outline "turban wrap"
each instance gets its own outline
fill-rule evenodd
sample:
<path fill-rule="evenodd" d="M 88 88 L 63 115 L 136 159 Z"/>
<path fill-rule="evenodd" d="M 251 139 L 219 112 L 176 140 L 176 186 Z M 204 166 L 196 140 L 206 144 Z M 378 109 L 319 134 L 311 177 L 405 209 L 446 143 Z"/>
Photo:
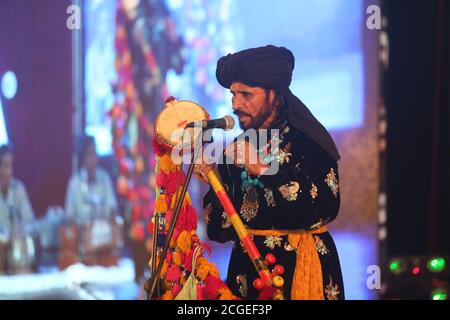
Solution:
<path fill-rule="evenodd" d="M 254 48 L 241 51 L 234 54 L 229 54 L 219 59 L 217 64 L 216 75 L 218 81 L 224 88 L 230 88 L 232 83 L 238 81 L 250 86 L 277 90 L 287 101 L 288 122 L 294 127 L 301 131 L 320 146 L 328 155 L 336 161 L 340 159 L 340 155 L 332 138 L 328 132 L 318 120 L 313 115 L 300 99 L 293 94 L 289 88 L 295 63 L 295 59 L 291 51 L 283 47 L 277 47 L 270 45 L 264 47 Z"/>

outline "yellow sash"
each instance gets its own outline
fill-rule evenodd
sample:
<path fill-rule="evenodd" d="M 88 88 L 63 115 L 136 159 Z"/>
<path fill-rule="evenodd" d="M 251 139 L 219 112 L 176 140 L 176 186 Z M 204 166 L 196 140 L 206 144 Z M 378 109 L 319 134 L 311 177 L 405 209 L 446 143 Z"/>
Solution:
<path fill-rule="evenodd" d="M 315 241 L 312 235 L 326 232 L 327 230 L 326 226 L 324 226 L 314 231 L 296 230 L 255 230 L 249 229 L 248 231 L 251 235 L 258 236 L 288 236 L 289 243 L 296 251 L 297 255 L 296 260 L 296 264 L 292 282 L 291 297 L 292 300 L 324 300 L 322 270 L 319 256 L 316 248 Z"/>

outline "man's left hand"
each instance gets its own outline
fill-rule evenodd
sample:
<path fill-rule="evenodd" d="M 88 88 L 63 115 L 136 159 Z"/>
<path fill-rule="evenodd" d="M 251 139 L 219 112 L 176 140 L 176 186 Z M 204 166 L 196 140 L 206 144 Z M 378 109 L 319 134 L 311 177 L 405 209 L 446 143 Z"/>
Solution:
<path fill-rule="evenodd" d="M 226 156 L 232 159 L 234 159 L 234 163 L 238 166 L 245 166 L 249 173 L 255 176 L 260 176 L 269 168 L 269 164 L 262 160 L 259 155 L 255 147 L 251 142 L 247 141 L 236 141 L 231 144 L 226 148 L 225 153 Z"/>

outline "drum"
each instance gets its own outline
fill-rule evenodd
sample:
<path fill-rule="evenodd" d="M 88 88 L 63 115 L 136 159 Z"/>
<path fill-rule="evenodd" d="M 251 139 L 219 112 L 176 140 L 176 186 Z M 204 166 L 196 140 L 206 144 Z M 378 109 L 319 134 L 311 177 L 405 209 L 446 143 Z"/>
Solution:
<path fill-rule="evenodd" d="M 18 234 L 12 236 L 10 243 L 9 250 L 7 258 L 7 266 L 9 274 L 21 274 L 34 272 L 33 271 L 36 255 L 34 238 L 30 235 L 22 234 Z"/>
<path fill-rule="evenodd" d="M 58 263 L 60 270 L 63 270 L 79 261 L 78 254 L 78 227 L 74 224 L 62 224 L 59 230 L 60 246 L 60 250 L 58 258 Z"/>
<path fill-rule="evenodd" d="M 80 251 L 81 251 L 83 263 L 87 265 L 93 265 L 110 266 L 117 265 L 120 250 L 123 246 L 123 225 L 117 218 L 112 220 L 102 219 L 96 219 L 84 227 Z"/>
<path fill-rule="evenodd" d="M 155 134 L 158 141 L 160 143 L 169 149 L 171 149 L 176 146 L 191 146 L 195 138 L 194 134 L 194 128 L 190 128 L 184 129 L 187 124 L 195 121 L 208 120 L 210 117 L 206 110 L 201 106 L 191 101 L 183 100 L 173 100 L 168 102 L 155 120 Z"/>
<path fill-rule="evenodd" d="M 87 254 L 102 250 L 108 250 L 115 245 L 113 245 L 113 232 L 112 227 L 109 221 L 104 219 L 97 219 L 86 225 L 84 231 L 84 236 L 82 240 L 82 246 L 81 251 Z"/>
<path fill-rule="evenodd" d="M 3 225 L 0 225 L 0 275 L 5 274 L 6 274 L 7 270 L 7 266 L 8 248 L 8 244 L 10 235 L 9 228 Z"/>
<path fill-rule="evenodd" d="M 6 274 L 7 268 L 7 259 L 8 247 L 7 242 L 3 241 L 0 238 L 0 275 Z"/>

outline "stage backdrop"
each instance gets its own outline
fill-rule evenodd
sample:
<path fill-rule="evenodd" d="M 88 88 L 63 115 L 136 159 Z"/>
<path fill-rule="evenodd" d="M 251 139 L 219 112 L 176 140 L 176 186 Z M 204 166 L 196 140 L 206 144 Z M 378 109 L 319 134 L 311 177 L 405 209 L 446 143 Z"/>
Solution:
<path fill-rule="evenodd" d="M 166 93 L 183 99 L 196 101 L 208 109 L 213 118 L 232 113 L 230 94 L 218 85 L 215 78 L 216 61 L 223 55 L 246 48 L 271 44 L 288 47 L 296 56 L 296 66 L 291 88 L 331 132 L 337 142 L 342 158 L 340 165 L 342 204 L 339 217 L 331 226 L 340 254 L 348 299 L 375 298 L 376 292 L 366 289 L 367 266 L 377 263 L 376 241 L 378 178 L 377 107 L 378 91 L 378 32 L 366 29 L 366 8 L 375 1 L 319 0 L 313 1 L 285 0 L 275 5 L 273 1 L 250 0 L 244 1 L 233 0 L 183 1 L 176 0 L 156 1 L 142 0 L 137 2 L 141 11 L 150 8 L 147 16 L 137 20 L 136 24 L 151 25 L 144 33 L 155 45 L 157 66 L 165 71 L 160 84 Z M 114 69 L 114 43 L 116 2 L 108 0 L 84 1 L 84 28 L 85 61 L 84 65 L 86 132 L 95 135 L 101 155 L 111 155 L 111 123 L 106 115 L 115 98 L 111 85 L 117 78 Z M 178 62 L 157 58 L 171 55 L 171 48 L 164 46 L 164 37 L 169 35 L 181 38 L 182 71 Z M 230 245 L 214 245 L 213 258 L 219 265 L 222 277 L 226 275 Z M 201 197 L 206 191 L 206 187 L 194 182 L 189 188 L 201 220 Z M 157 111 L 161 109 L 163 105 L 147 105 L 143 108 Z M 233 137 L 240 132 L 237 128 L 228 135 Z M 204 235 L 204 225 L 199 225 L 199 233 Z"/>
<path fill-rule="evenodd" d="M 0 77 L 1 84 L 0 105 L 0 145 L 7 140 L 13 145 L 14 153 L 15 176 L 25 182 L 36 216 L 42 216 L 50 205 L 64 205 L 66 185 L 71 173 L 72 137 L 72 54 L 71 31 L 66 28 L 66 9 L 72 2 L 67 0 L 25 1 L 3 0 L 0 3 Z"/>

